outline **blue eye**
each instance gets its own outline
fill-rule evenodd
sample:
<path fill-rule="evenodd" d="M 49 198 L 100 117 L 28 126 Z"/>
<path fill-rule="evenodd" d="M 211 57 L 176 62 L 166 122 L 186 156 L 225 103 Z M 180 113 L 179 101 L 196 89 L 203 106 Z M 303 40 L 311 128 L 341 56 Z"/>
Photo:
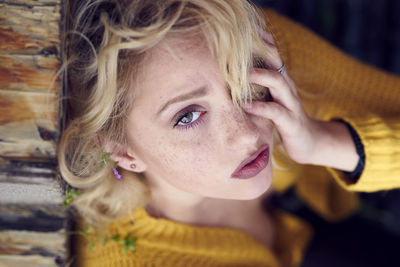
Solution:
<path fill-rule="evenodd" d="M 174 126 L 175 127 L 179 129 L 187 130 L 188 129 L 197 126 L 203 120 L 201 119 L 202 115 L 206 112 L 202 111 L 192 110 L 184 113 L 183 114 L 183 115 L 179 117 Z"/>

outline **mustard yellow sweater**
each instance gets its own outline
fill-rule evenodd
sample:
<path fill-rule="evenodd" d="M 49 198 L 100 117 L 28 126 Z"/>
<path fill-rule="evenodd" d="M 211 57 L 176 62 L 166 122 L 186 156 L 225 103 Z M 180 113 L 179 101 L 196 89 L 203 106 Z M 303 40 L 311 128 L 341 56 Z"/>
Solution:
<path fill-rule="evenodd" d="M 356 183 L 352 183 L 341 171 L 323 167 L 298 165 L 278 153 L 276 157 L 278 162 L 286 170 L 274 169 L 274 187 L 279 193 L 291 186 L 295 186 L 297 193 L 316 211 L 328 219 L 335 220 L 345 217 L 353 211 L 357 205 L 357 195 L 353 191 L 371 191 L 391 189 L 400 186 L 400 78 L 377 70 L 348 57 L 304 28 L 267 9 L 265 14 L 270 28 L 275 36 L 279 49 L 286 64 L 290 75 L 295 81 L 306 109 L 311 116 L 322 119 L 342 118 L 351 124 L 360 136 L 365 148 L 366 158 L 365 168 L 362 175 Z M 104 247 L 99 239 L 96 244 L 90 252 L 86 242 L 79 242 L 79 262 L 81 266 L 203 266 L 275 266 L 288 267 L 300 265 L 304 251 L 312 233 L 310 228 L 306 223 L 291 215 L 277 211 L 273 213 L 276 230 L 276 237 L 273 248 L 268 249 L 244 231 L 228 228 L 194 226 L 150 217 L 143 207 L 133 212 L 131 217 L 118 220 L 109 227 L 109 234 L 124 236 L 128 233 L 139 239 L 135 244 L 135 251 L 124 253 L 121 245 L 115 242 L 108 242 Z"/>
<path fill-rule="evenodd" d="M 338 220 L 351 214 L 357 206 L 358 198 L 354 191 L 361 191 L 368 192 L 380 190 L 385 190 L 400 186 L 400 78 L 361 63 L 338 50 L 305 28 L 269 10 L 263 10 L 269 28 L 273 33 L 282 57 L 287 65 L 288 71 L 296 85 L 305 108 L 310 116 L 324 120 L 329 120 L 333 118 L 341 118 L 350 123 L 360 137 L 365 149 L 366 158 L 365 167 L 361 177 L 354 183 L 340 171 L 334 169 L 317 166 L 299 165 L 285 158 L 280 161 L 284 163 L 285 170 L 274 169 L 274 186 L 279 191 L 283 191 L 294 184 L 297 194 L 316 211 L 329 220 Z M 278 163 L 280 158 L 277 154 Z"/>

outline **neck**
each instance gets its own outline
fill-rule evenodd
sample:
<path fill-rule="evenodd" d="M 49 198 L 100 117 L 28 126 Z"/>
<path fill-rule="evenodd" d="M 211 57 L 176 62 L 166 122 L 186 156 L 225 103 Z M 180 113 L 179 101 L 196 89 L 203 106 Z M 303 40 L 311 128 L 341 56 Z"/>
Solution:
<path fill-rule="evenodd" d="M 150 216 L 158 218 L 163 218 L 174 221 L 198 226 L 221 227 L 227 227 L 241 230 L 251 235 L 256 239 L 268 247 L 272 247 L 274 236 L 274 229 L 273 224 L 268 215 L 262 210 L 261 203 L 262 198 L 251 200 L 239 200 L 219 199 L 203 198 L 196 201 L 186 201 L 178 198 L 164 197 L 156 192 L 152 192 L 152 201 L 145 207 Z"/>
<path fill-rule="evenodd" d="M 163 185 L 146 182 L 151 192 L 151 200 L 146 207 L 147 212 L 153 217 L 164 218 L 174 221 L 195 225 L 212 226 L 220 226 L 233 227 L 238 224 L 238 221 L 243 222 L 242 214 L 252 214 L 262 211 L 261 201 L 265 197 L 267 193 L 255 199 L 249 200 L 221 199 L 200 196 L 180 190 L 164 182 Z"/>
<path fill-rule="evenodd" d="M 235 227 L 239 221 L 244 220 L 240 217 L 247 213 L 255 212 L 257 210 L 261 210 L 261 206 L 260 199 L 250 200 L 237 200 L 225 199 L 203 198 L 190 199 L 165 197 L 157 192 L 152 191 L 152 200 L 146 207 L 147 212 L 154 217 L 161 218 L 165 218 L 170 220 L 193 225 L 211 226 L 230 227 Z"/>
<path fill-rule="evenodd" d="M 219 199 L 200 196 L 180 190 L 170 185 L 164 181 L 156 183 L 151 183 L 146 178 L 146 183 L 151 193 L 151 201 L 146 205 L 145 209 L 150 216 L 158 218 L 164 218 L 172 221 L 199 226 L 220 227 L 228 227 L 242 230 L 250 234 L 269 247 L 272 243 L 273 237 L 272 233 L 273 229 L 272 224 L 268 216 L 262 208 L 262 200 L 269 194 L 269 190 L 258 198 L 250 200 Z"/>

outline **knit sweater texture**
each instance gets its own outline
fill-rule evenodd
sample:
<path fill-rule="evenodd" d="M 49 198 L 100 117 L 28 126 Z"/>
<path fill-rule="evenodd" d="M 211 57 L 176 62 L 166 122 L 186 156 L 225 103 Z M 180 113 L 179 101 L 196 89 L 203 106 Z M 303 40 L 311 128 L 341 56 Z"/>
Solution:
<path fill-rule="evenodd" d="M 315 211 L 329 220 L 335 221 L 346 217 L 356 209 L 358 201 L 357 191 L 368 192 L 395 188 L 400 186 L 400 78 L 373 68 L 349 57 L 305 28 L 270 10 L 263 10 L 266 21 L 276 40 L 276 44 L 287 67 L 287 71 L 294 81 L 306 110 L 311 117 L 326 120 L 340 118 L 346 121 L 356 130 L 364 146 L 366 158 L 364 171 L 357 181 L 350 180 L 342 171 L 324 167 L 296 164 L 277 149 L 273 153 L 279 167 L 274 169 L 274 179 L 273 186 L 278 193 L 294 186 L 297 193 Z M 138 208 L 130 216 L 114 222 L 108 229 L 108 235 L 133 236 L 139 238 L 135 244 L 135 251 L 124 253 L 121 244 L 109 241 L 103 247 L 101 237 L 94 240 L 96 245 L 89 250 L 87 240 L 82 239 L 78 242 L 79 260 L 80 266 L 203 266 L 253 266 L 290 267 L 299 266 L 312 233 L 310 226 L 299 218 L 280 211 L 273 211 L 272 216 L 275 227 L 275 240 L 272 248 L 266 247 L 244 231 L 232 228 L 206 227 L 185 224 L 165 219 L 151 217 L 144 208 Z"/>

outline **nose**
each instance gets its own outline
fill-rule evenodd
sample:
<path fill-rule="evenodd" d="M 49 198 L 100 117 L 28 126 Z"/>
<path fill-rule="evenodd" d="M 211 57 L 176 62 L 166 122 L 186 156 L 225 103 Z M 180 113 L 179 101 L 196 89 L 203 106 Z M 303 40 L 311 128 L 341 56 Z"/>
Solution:
<path fill-rule="evenodd" d="M 250 147 L 255 147 L 260 136 L 258 129 L 254 123 L 253 123 L 248 114 L 242 112 L 231 103 L 232 105 L 226 106 L 222 109 L 220 119 L 221 117 L 220 127 L 224 144 L 228 148 L 234 150 L 241 150 L 246 149 Z"/>

